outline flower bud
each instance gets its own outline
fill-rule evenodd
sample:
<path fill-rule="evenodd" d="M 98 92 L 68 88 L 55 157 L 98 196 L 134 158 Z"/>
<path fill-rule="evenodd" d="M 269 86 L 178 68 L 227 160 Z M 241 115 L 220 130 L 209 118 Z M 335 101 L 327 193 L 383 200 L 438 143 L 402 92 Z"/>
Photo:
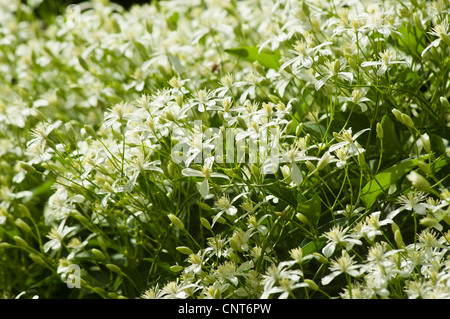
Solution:
<path fill-rule="evenodd" d="M 35 118 L 40 121 L 46 121 L 47 119 L 47 118 L 42 112 L 35 108 L 34 107 L 31 111 L 31 115 Z"/>
<path fill-rule="evenodd" d="M 170 270 L 174 272 L 179 272 L 183 270 L 185 268 L 179 265 L 174 265 L 170 267 Z"/>
<path fill-rule="evenodd" d="M 11 247 L 11 244 L 5 242 L 1 242 L 3 243 L 0 243 L 0 250 L 3 249 L 5 249 Z"/>
<path fill-rule="evenodd" d="M 69 136 L 72 140 L 76 140 L 76 134 L 74 129 L 71 123 L 70 122 L 66 122 L 68 123 L 65 123 L 65 127 L 67 132 Z"/>
<path fill-rule="evenodd" d="M 99 137 L 97 135 L 93 128 L 89 125 L 84 125 L 84 128 L 87 134 L 91 136 L 96 139 Z"/>
<path fill-rule="evenodd" d="M 348 62 L 351 68 L 355 70 L 358 70 L 358 66 L 356 62 L 353 58 L 349 57 L 348 60 Z"/>
<path fill-rule="evenodd" d="M 428 134 L 426 133 L 422 135 L 421 134 L 421 138 L 423 146 L 427 153 L 430 153 L 431 151 L 431 147 L 430 138 Z"/>
<path fill-rule="evenodd" d="M 121 268 L 119 266 L 112 264 L 107 264 L 105 265 L 110 271 L 120 274 L 122 272 Z"/>
<path fill-rule="evenodd" d="M 442 33 L 441 32 L 440 36 L 444 43 L 448 46 L 450 46 L 450 36 L 448 34 Z"/>
<path fill-rule="evenodd" d="M 36 169 L 31 165 L 25 162 L 21 161 L 19 163 L 21 168 L 25 170 L 28 173 L 32 174 L 36 172 Z"/>
<path fill-rule="evenodd" d="M 95 248 L 94 247 L 91 251 L 94 255 L 97 258 L 101 260 L 105 260 L 106 258 L 105 254 L 99 250 Z"/>
<path fill-rule="evenodd" d="M 424 27 L 422 22 L 418 13 L 416 11 L 413 16 L 414 24 L 419 30 L 424 31 Z"/>
<path fill-rule="evenodd" d="M 98 242 L 99 247 L 103 250 L 101 251 L 107 252 L 107 247 L 105 242 L 103 238 L 104 237 L 99 236 L 97 240 Z"/>
<path fill-rule="evenodd" d="M 382 127 L 381 123 L 377 123 L 376 128 L 377 137 L 380 139 L 383 139 L 384 133 L 383 127 Z"/>
<path fill-rule="evenodd" d="M 402 113 L 401 118 L 402 116 L 402 122 L 407 126 L 411 128 L 415 127 L 414 126 L 414 123 L 410 117 L 406 114 Z"/>
<path fill-rule="evenodd" d="M 208 204 L 201 202 L 198 203 L 199 208 L 203 209 L 201 210 L 210 211 L 212 209 Z"/>
<path fill-rule="evenodd" d="M 20 203 L 18 206 L 18 208 L 22 216 L 27 218 L 31 218 L 31 214 L 28 208 L 24 204 Z"/>
<path fill-rule="evenodd" d="M 188 255 L 194 254 L 193 253 L 193 252 L 189 247 L 183 246 L 180 246 L 176 247 L 176 250 L 183 254 Z"/>
<path fill-rule="evenodd" d="M 408 179 L 414 187 L 415 187 L 419 190 L 427 192 L 431 190 L 430 189 L 431 187 L 429 182 L 422 176 L 416 172 L 415 171 L 411 171 L 407 176 Z"/>
<path fill-rule="evenodd" d="M 247 125 L 245 121 L 242 117 L 238 116 L 237 119 L 238 124 L 241 128 L 246 129 L 248 129 Z"/>
<path fill-rule="evenodd" d="M 296 217 L 301 223 L 306 224 L 308 223 L 308 218 L 304 215 L 301 213 L 296 213 Z"/>
<path fill-rule="evenodd" d="M 418 163 L 417 164 L 420 169 L 428 176 L 432 174 L 432 171 L 429 165 L 426 163 L 422 161 L 418 161 Z"/>
<path fill-rule="evenodd" d="M 18 217 L 15 221 L 15 225 L 19 227 L 21 229 L 26 232 L 31 232 L 32 230 L 31 228 L 26 222 L 19 218 Z"/>
<path fill-rule="evenodd" d="M 443 106 L 447 108 L 449 108 L 450 107 L 450 103 L 449 103 L 448 99 L 442 96 L 440 97 L 440 101 L 442 105 Z"/>
<path fill-rule="evenodd" d="M 327 264 L 328 263 L 328 259 L 326 257 L 319 253 L 316 252 L 312 254 L 314 258 L 318 261 L 323 264 Z"/>
<path fill-rule="evenodd" d="M 13 239 L 19 246 L 27 247 L 28 245 L 28 243 L 23 239 L 19 236 L 14 236 Z"/>
<path fill-rule="evenodd" d="M 181 230 L 183 230 L 185 229 L 184 225 L 180 219 L 175 215 L 171 213 L 167 216 L 175 227 Z"/>
<path fill-rule="evenodd" d="M 394 239 L 396 243 L 398 248 L 402 249 L 406 247 L 406 246 L 403 240 L 400 230 L 396 230 L 394 233 Z"/>
<path fill-rule="evenodd" d="M 304 282 L 307 283 L 309 288 L 315 291 L 319 290 L 320 289 L 319 287 L 313 280 L 309 279 L 304 279 Z"/>
<path fill-rule="evenodd" d="M 310 16 L 310 11 L 309 7 L 304 0 L 303 2 L 302 0 L 302 10 L 304 14 L 308 17 Z"/>
<path fill-rule="evenodd" d="M 200 221 L 201 223 L 203 227 L 204 227 L 209 230 L 211 230 L 211 225 L 208 220 L 202 217 L 201 216 Z"/>
<path fill-rule="evenodd" d="M 296 131 L 295 132 L 296 136 L 299 136 L 301 133 L 303 129 L 303 123 L 299 123 L 296 128 Z"/>
<path fill-rule="evenodd" d="M 33 260 L 34 263 L 39 265 L 41 266 L 45 266 L 46 264 L 45 260 L 43 258 L 38 255 L 34 253 L 30 253 L 29 256 L 29 258 Z"/>
<path fill-rule="evenodd" d="M 252 173 L 255 177 L 259 177 L 260 175 L 260 169 L 254 164 L 252 164 L 251 169 Z"/>
<path fill-rule="evenodd" d="M 331 160 L 334 157 L 328 152 L 326 152 L 321 158 L 318 162 L 317 166 L 317 170 L 321 170 L 328 165 Z"/>
<path fill-rule="evenodd" d="M 394 116 L 399 122 L 403 123 L 403 121 L 402 114 L 404 114 L 397 109 L 395 108 L 390 112 L 392 112 Z"/>

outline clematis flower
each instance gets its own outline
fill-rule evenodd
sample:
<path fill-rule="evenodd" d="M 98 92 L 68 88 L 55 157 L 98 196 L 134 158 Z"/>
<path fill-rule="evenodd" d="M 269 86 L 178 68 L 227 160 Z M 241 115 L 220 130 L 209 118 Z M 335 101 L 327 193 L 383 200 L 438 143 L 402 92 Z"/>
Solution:
<path fill-rule="evenodd" d="M 381 66 L 377 72 L 377 76 L 381 76 L 386 73 L 386 72 L 390 66 L 394 64 L 407 63 L 406 61 L 398 61 L 394 60 L 395 56 L 395 52 L 391 49 L 386 49 L 386 50 L 380 53 L 380 61 L 366 61 L 361 64 L 361 67 L 376 66 Z"/>
<path fill-rule="evenodd" d="M 201 171 L 190 168 L 186 168 L 182 170 L 182 174 L 185 176 L 200 177 L 204 177 L 203 181 L 199 184 L 198 189 L 202 197 L 206 197 L 209 193 L 209 181 L 212 177 L 219 178 L 223 178 L 229 180 L 228 176 L 223 174 L 217 173 L 212 172 L 212 168 L 214 161 L 214 157 L 205 158 L 205 162 L 201 170 Z"/>

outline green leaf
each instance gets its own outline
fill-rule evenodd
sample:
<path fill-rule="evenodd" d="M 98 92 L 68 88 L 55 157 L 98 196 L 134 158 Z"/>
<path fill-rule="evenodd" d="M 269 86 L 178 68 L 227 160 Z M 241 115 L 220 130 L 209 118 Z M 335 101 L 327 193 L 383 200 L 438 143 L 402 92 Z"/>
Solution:
<path fill-rule="evenodd" d="M 301 195 L 301 194 L 293 189 L 288 187 L 285 183 L 278 182 L 277 185 L 272 184 L 268 185 L 263 185 L 264 189 L 270 194 L 274 196 L 285 203 L 286 204 L 294 208 L 298 207 L 297 206 L 297 196 Z"/>
<path fill-rule="evenodd" d="M 425 47 L 423 44 L 424 32 L 420 30 L 416 27 L 412 27 L 405 22 L 398 30 L 402 36 L 398 36 L 398 43 L 400 47 L 407 53 L 414 55 L 419 58 L 421 54 Z"/>
<path fill-rule="evenodd" d="M 320 198 L 318 194 L 315 194 L 311 199 L 298 203 L 297 207 L 297 211 L 298 211 L 307 217 L 311 225 L 315 228 L 317 227 L 320 218 L 321 212 L 321 202 Z"/>
<path fill-rule="evenodd" d="M 387 191 L 390 186 L 395 183 L 403 176 L 417 166 L 417 161 L 426 159 L 429 156 L 427 155 L 419 158 L 409 159 L 404 161 L 387 169 L 376 175 L 373 179 L 368 182 L 362 190 L 360 198 L 366 204 L 366 208 L 370 208 L 375 202 L 379 195 Z"/>
<path fill-rule="evenodd" d="M 271 68 L 277 70 L 280 66 L 280 61 L 281 55 L 277 52 L 271 51 L 266 49 L 259 52 L 257 47 L 244 46 L 242 47 L 226 49 L 225 52 L 229 54 L 240 58 L 244 60 L 252 63 L 256 61 L 266 68 Z"/>

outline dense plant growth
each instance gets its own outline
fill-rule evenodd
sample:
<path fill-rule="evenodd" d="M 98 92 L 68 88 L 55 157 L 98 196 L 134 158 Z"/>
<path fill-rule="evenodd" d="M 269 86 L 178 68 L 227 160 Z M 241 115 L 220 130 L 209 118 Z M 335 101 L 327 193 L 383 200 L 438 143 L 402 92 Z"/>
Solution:
<path fill-rule="evenodd" d="M 107 1 L 85 2 L 44 18 L 37 13 L 38 1 L 1 1 L 0 36 L 0 291 L 5 298 L 307 298 L 450 298 L 450 207 L 449 174 L 450 64 L 449 1 L 354 1 L 242 0 L 161 1 L 125 9 Z"/>

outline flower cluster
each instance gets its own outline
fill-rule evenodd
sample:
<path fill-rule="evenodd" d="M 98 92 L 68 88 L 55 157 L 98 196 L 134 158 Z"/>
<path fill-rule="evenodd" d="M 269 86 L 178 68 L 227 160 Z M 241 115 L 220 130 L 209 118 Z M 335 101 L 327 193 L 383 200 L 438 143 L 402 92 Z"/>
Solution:
<path fill-rule="evenodd" d="M 188 1 L 161 1 L 126 9 L 106 1 L 88 1 L 66 12 L 47 20 L 35 16 L 37 2 L 3 4 L 0 47 L 2 75 L 0 110 L 0 251 L 0 290 L 16 296 L 31 294 L 45 298 L 66 291 L 64 297 L 143 298 L 450 298 L 450 245 L 449 140 L 449 4 L 445 1 L 408 2 L 330 1 L 253 0 L 233 1 Z M 28 284 L 38 278 L 46 278 L 39 287 Z M 29 278 L 18 284 L 14 277 Z"/>

